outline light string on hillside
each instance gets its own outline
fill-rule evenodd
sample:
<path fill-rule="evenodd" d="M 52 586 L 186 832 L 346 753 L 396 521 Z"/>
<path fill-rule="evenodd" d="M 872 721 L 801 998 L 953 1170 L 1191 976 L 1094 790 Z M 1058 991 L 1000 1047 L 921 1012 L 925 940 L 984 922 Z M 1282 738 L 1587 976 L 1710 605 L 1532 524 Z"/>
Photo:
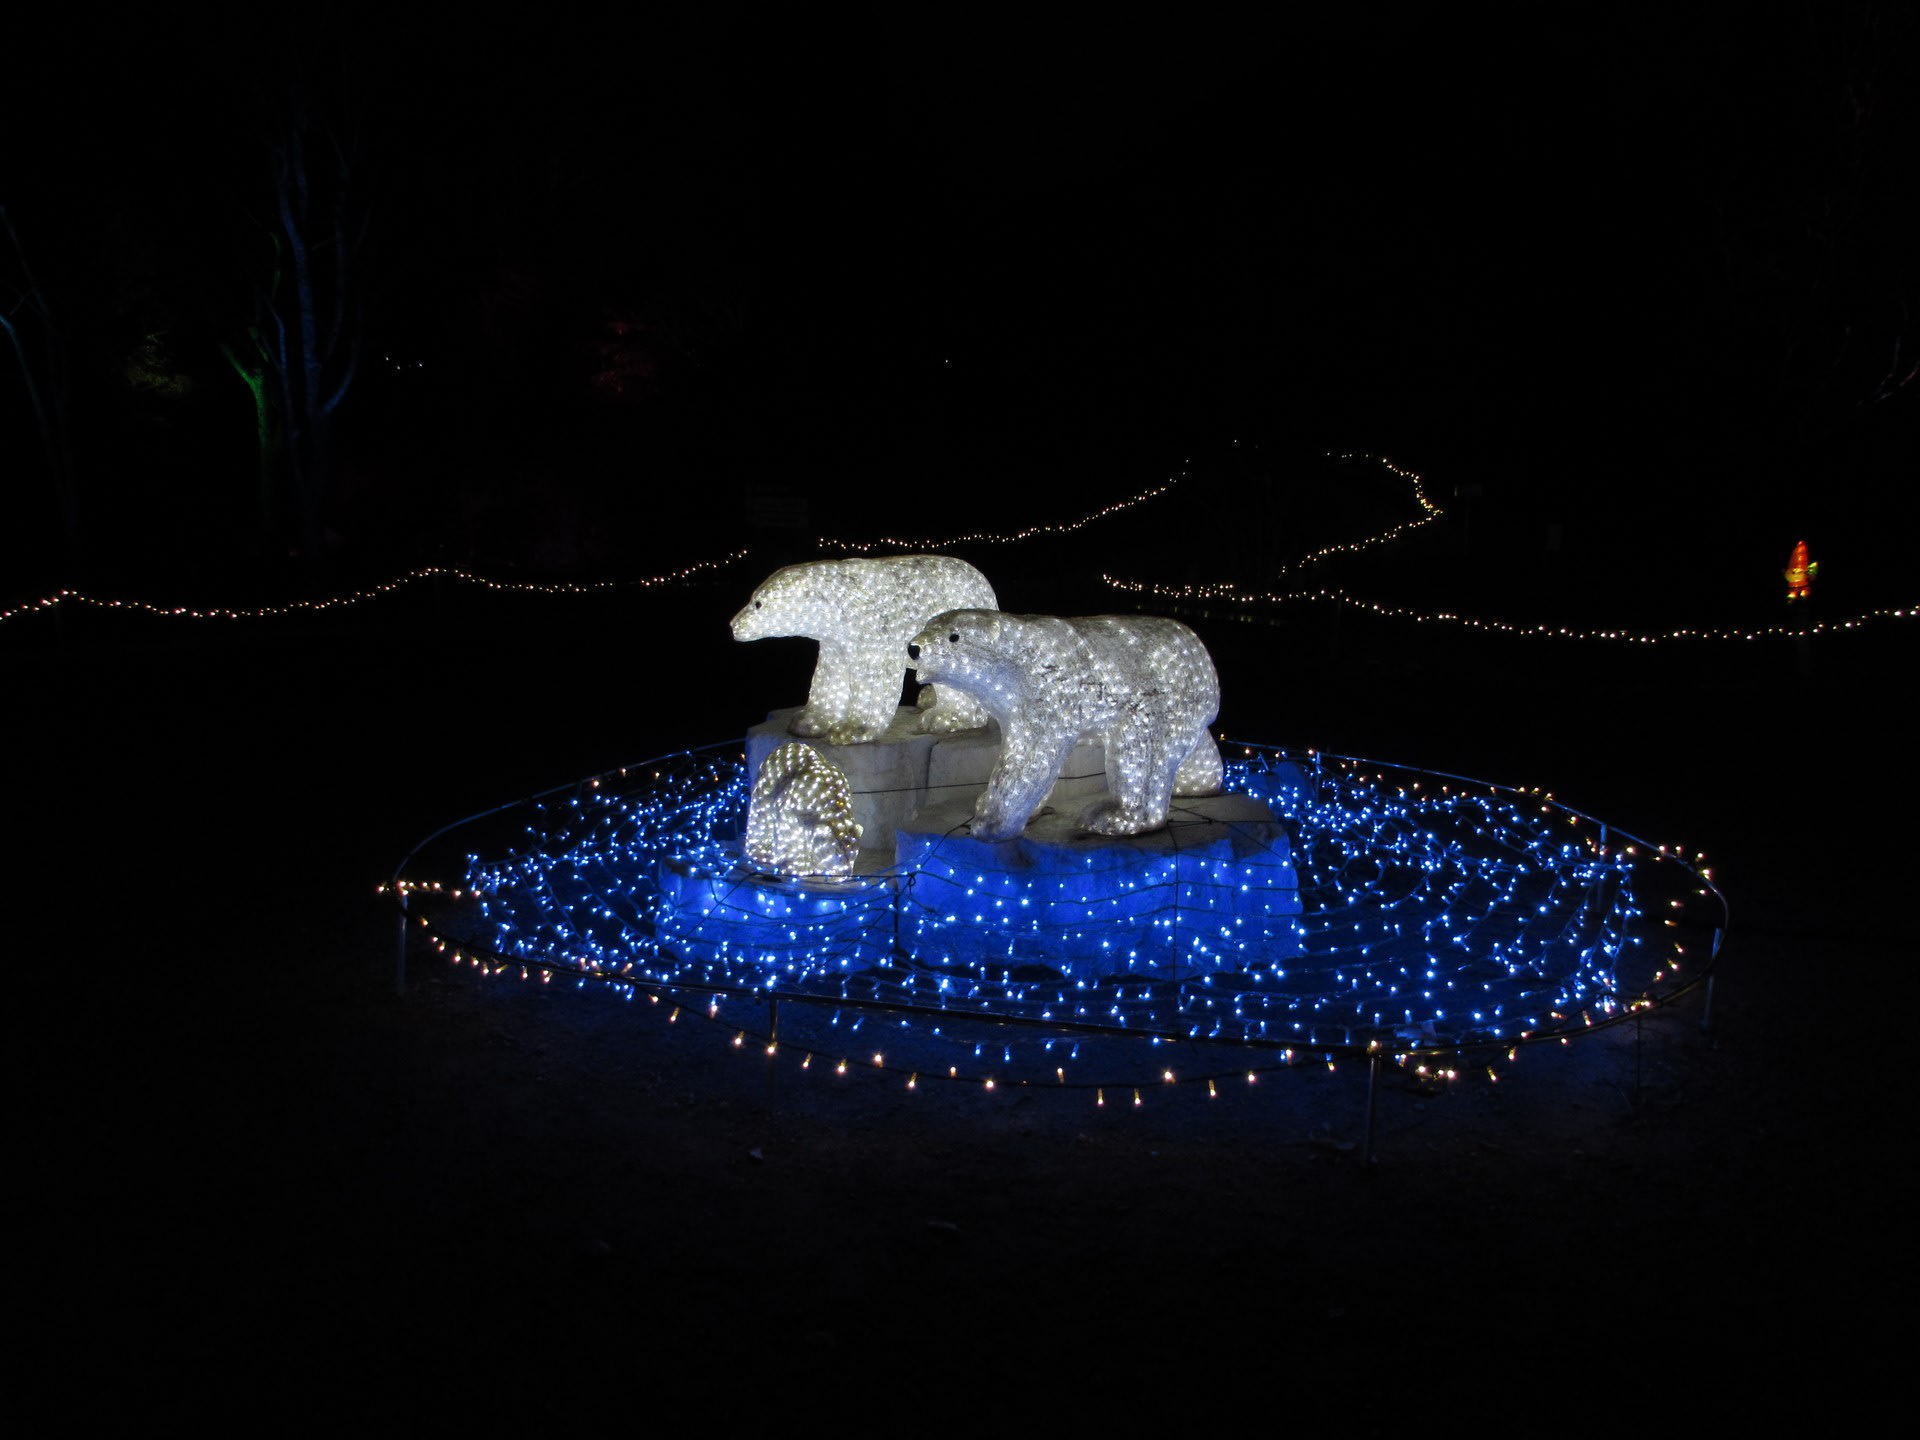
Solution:
<path fill-rule="evenodd" d="M 1357 453 L 1328 453 L 1328 457 L 1343 462 L 1371 462 L 1386 471 L 1410 482 L 1414 499 L 1421 513 L 1410 519 L 1359 540 L 1330 544 L 1281 566 L 1275 577 L 1282 576 L 1328 559 L 1389 543 L 1413 531 L 1436 521 L 1444 515 L 1444 509 L 1431 501 L 1425 491 L 1423 477 L 1416 472 L 1400 466 L 1383 456 Z"/>
<path fill-rule="evenodd" d="M 865 553 L 881 550 L 932 552 L 967 544 L 1010 544 L 1048 535 L 1063 535 L 1073 533 L 1104 519 L 1148 502 L 1171 491 L 1188 472 L 1184 467 L 1163 481 L 1070 521 L 1036 524 L 1016 530 L 1000 532 L 976 531 L 953 535 L 939 539 L 904 539 L 885 537 L 869 541 L 849 541 L 822 536 L 816 543 L 823 550 Z"/>
<path fill-rule="evenodd" d="M 1880 621 L 1920 619 L 1920 604 L 1879 607 L 1842 620 L 1779 624 L 1745 628 L 1720 627 L 1704 628 L 1682 627 L 1654 632 L 1606 627 L 1579 627 L 1542 624 L 1529 625 L 1467 616 L 1449 612 L 1425 612 L 1363 599 L 1339 590 L 1323 589 L 1254 595 L 1227 585 L 1156 586 L 1103 574 L 1103 580 L 1112 588 L 1166 602 L 1175 614 L 1193 613 L 1193 605 L 1276 606 L 1298 602 L 1335 603 L 1385 618 L 1424 624 L 1442 624 L 1513 636 L 1616 642 L 1647 645 L 1670 641 L 1750 641 L 1791 636 L 1830 635 L 1858 630 Z M 1243 621 L 1276 623 L 1271 615 L 1243 614 L 1234 617 Z"/>
<path fill-rule="evenodd" d="M 80 606 L 180 619 L 253 619 L 316 612 L 365 603 L 425 580 L 446 577 L 491 590 L 557 595 L 583 594 L 671 585 L 737 563 L 752 552 L 742 547 L 716 559 L 695 563 L 665 574 L 633 580 L 545 583 L 495 580 L 453 567 L 424 566 L 382 583 L 319 600 L 291 602 L 247 608 L 167 606 L 146 601 L 101 597 L 70 588 L 0 610 L 0 623 L 28 615 L 49 613 L 63 606 Z M 887 539 L 858 543 L 822 537 L 815 542 L 819 549 L 862 553 L 881 549 L 937 550 L 961 543 L 1010 544 L 1046 535 L 1068 534 L 1169 492 L 1186 472 L 1182 471 L 1164 481 L 1070 521 L 1040 524 L 1009 532 L 975 532 L 942 540 L 908 541 Z"/>
<path fill-rule="evenodd" d="M 1260 591 L 1233 581 L 1178 584 L 1163 584 L 1102 573 L 1103 583 L 1116 590 L 1161 601 L 1229 606 L 1242 609 L 1304 601 L 1337 603 L 1390 619 L 1454 625 L 1504 635 L 1649 644 L 1681 640 L 1756 640 L 1774 637 L 1836 634 L 1856 630 L 1876 621 L 1913 619 L 1920 615 L 1920 604 L 1879 607 L 1843 620 L 1785 623 L 1754 627 L 1679 627 L 1660 631 L 1520 623 L 1467 616 L 1451 612 L 1427 612 L 1365 599 L 1336 588 Z M 1277 579 L 1326 560 L 1390 543 L 1441 518 L 1445 511 L 1427 496 L 1422 476 L 1379 455 L 1328 452 L 1329 457 L 1345 462 L 1369 461 L 1410 482 L 1420 515 L 1357 540 L 1328 545 L 1281 566 L 1274 574 Z M 1236 617 L 1248 621 L 1263 618 L 1244 614 Z"/>
<path fill-rule="evenodd" d="M 474 834 L 460 880 L 396 876 L 394 890 L 435 949 L 489 973 L 601 981 L 628 995 L 700 995 L 711 1016 L 755 1034 L 737 1015 L 780 1005 L 780 1045 L 795 1053 L 984 1084 L 1069 1083 L 1101 1088 L 1375 1055 L 1445 1068 L 1448 1057 L 1570 1037 L 1671 999 L 1708 973 L 1725 923 L 1724 905 L 1698 857 L 1649 849 L 1541 794 L 1330 757 L 1243 746 L 1229 783 L 1289 817 L 1303 908 L 1221 907 L 1205 887 L 1171 872 L 1069 898 L 1024 874 L 973 874 L 967 904 L 928 907 L 910 874 L 876 874 L 843 883 L 772 883 L 741 866 L 737 839 L 745 807 L 745 767 L 733 756 L 693 751 L 636 773 L 619 772 L 506 813 L 519 836 Z M 1196 1056 L 1236 1047 L 1245 1060 L 1171 1065 L 1165 1046 Z M 1119 944 L 1132 951 L 1116 967 L 1102 949 Z"/>
<path fill-rule="evenodd" d="M 235 620 L 265 618 L 318 612 L 365 603 L 427 580 L 446 578 L 498 592 L 518 592 L 554 595 L 599 593 L 616 590 L 657 588 L 683 582 L 703 573 L 717 571 L 741 560 L 750 552 L 743 548 L 716 559 L 694 563 L 664 574 L 636 579 L 582 583 L 509 581 L 495 580 L 454 567 L 423 566 L 391 580 L 319 600 L 290 602 L 248 608 L 164 606 L 141 600 L 105 598 L 70 589 L 0 611 L 0 622 L 74 605 L 170 618 Z"/>

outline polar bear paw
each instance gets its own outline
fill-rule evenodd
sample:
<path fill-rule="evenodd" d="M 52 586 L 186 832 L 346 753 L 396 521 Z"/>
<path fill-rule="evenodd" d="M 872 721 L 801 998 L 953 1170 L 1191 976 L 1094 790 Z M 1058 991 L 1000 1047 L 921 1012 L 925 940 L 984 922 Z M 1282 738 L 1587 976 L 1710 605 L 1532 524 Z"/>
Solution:
<path fill-rule="evenodd" d="M 1111 836 L 1126 836 L 1144 833 L 1157 828 L 1164 820 L 1157 821 L 1115 799 L 1109 798 L 1093 804 L 1083 813 L 1080 823 L 1082 829 L 1093 833 Z"/>
<path fill-rule="evenodd" d="M 831 727 L 831 718 L 826 711 L 808 705 L 800 711 L 791 721 L 789 727 L 790 733 L 804 737 L 813 738 L 826 734 Z"/>
<path fill-rule="evenodd" d="M 956 733 L 970 729 L 981 728 L 984 722 L 975 718 L 960 708 L 945 705 L 923 712 L 920 721 L 920 728 L 924 733 L 940 735 Z"/>
<path fill-rule="evenodd" d="M 983 811 L 977 807 L 976 812 L 968 827 L 973 838 L 992 843 L 1013 839 L 1019 836 L 1025 828 L 1025 818 L 1016 819 L 997 809 Z"/>
<path fill-rule="evenodd" d="M 880 739 L 885 732 L 885 727 L 856 720 L 840 722 L 826 728 L 826 737 L 829 743 L 836 746 L 862 744 Z"/>

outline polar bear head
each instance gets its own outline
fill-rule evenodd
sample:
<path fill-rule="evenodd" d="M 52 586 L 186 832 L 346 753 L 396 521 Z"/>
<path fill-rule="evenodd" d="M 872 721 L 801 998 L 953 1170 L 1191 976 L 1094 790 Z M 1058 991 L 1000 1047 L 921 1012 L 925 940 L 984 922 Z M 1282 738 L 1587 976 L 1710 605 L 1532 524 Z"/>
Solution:
<path fill-rule="evenodd" d="M 1063 621 L 1050 617 L 1016 615 L 994 610 L 962 609 L 937 614 L 910 642 L 907 650 L 920 682 L 948 684 L 990 704 L 996 698 L 1030 694 L 1056 667 L 1061 643 L 1071 644 L 1071 630 Z"/>
<path fill-rule="evenodd" d="M 790 565 L 775 572 L 757 588 L 749 602 L 731 620 L 731 631 L 737 642 L 773 637 L 804 636 L 817 638 L 835 628 L 835 580 L 839 562 L 825 561 Z"/>

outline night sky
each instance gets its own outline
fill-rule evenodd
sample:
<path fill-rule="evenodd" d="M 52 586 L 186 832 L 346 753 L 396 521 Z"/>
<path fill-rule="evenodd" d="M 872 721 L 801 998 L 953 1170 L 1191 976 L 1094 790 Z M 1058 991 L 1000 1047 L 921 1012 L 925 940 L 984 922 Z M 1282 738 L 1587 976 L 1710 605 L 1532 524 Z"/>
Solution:
<path fill-rule="evenodd" d="M 959 499 L 996 522 L 1065 517 L 1251 438 L 1278 457 L 1245 487 L 1304 485 L 1290 456 L 1354 448 L 1422 466 L 1442 497 L 1467 484 L 1522 531 L 1560 525 L 1568 551 L 1599 557 L 1637 541 L 1770 574 L 1803 532 L 1857 571 L 1895 564 L 1910 519 L 1914 265 L 1903 213 L 1911 197 L 1912 23 L 1888 7 L 1803 5 L 1760 19 L 1733 5 L 1674 15 L 1604 5 L 1516 15 L 1411 4 L 1253 25 L 1239 12 L 1184 11 L 1149 28 L 993 6 L 930 13 L 538 8 L 457 25 L 364 5 L 318 19 L 247 5 L 69 12 L 15 46 L 1 197 L 19 242 L 0 254 L 0 287 L 46 391 L 61 388 L 76 527 L 66 543 L 14 356 L 0 373 L 0 440 L 14 488 L 13 566 L 30 581 L 221 585 L 277 569 L 365 574 L 441 559 L 489 570 L 605 577 L 657 568 L 690 518 L 804 516 L 812 530 L 937 532 Z M 272 275 L 272 158 L 297 134 L 313 157 L 341 150 L 349 252 L 342 340 L 360 365 L 335 415 L 318 527 L 262 519 L 249 394 L 219 348 L 240 344 Z"/>

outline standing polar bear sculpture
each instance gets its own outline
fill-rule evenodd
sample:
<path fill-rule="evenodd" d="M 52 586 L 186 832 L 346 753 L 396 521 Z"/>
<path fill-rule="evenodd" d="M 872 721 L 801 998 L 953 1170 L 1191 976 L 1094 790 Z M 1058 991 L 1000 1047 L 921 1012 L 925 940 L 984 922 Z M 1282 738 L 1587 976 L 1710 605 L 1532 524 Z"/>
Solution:
<path fill-rule="evenodd" d="M 834 745 L 875 741 L 886 731 L 899 705 L 907 643 L 932 614 L 963 607 L 992 612 L 998 601 L 985 577 L 969 564 L 949 556 L 913 556 L 809 562 L 785 567 L 764 581 L 730 623 L 736 641 L 799 635 L 819 641 L 819 652 L 807 704 L 789 725 L 792 733 L 805 737 L 823 736 Z M 985 726 L 987 713 L 966 696 L 922 695 L 920 729 L 935 734 Z"/>
<path fill-rule="evenodd" d="M 1197 635 L 1175 620 L 1155 617 L 1101 616 L 1069 619 L 959 608 L 933 617 L 907 647 L 921 678 L 974 696 L 1000 724 L 1004 749 L 975 808 L 972 834 L 989 841 L 1016 837 L 1046 798 L 1072 749 L 1082 736 L 1104 738 L 1108 794 L 1080 819 L 1085 829 L 1108 835 L 1134 835 L 1157 829 L 1166 822 L 1172 796 L 1216 793 L 1223 779 L 1220 755 L 1207 727 L 1218 715 L 1219 684 L 1211 658 Z"/>

